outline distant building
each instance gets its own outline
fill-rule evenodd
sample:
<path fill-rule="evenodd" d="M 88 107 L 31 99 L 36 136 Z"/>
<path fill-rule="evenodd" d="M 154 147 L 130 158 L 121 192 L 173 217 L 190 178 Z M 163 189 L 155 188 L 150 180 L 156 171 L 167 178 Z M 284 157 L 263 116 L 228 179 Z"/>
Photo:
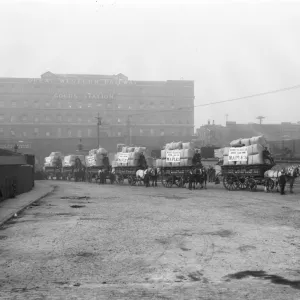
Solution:
<path fill-rule="evenodd" d="M 288 148 L 292 151 L 300 154 L 300 123 L 292 123 L 284 122 L 280 124 L 258 124 L 254 123 L 244 124 L 237 124 L 236 122 L 228 121 L 225 126 L 212 124 L 207 124 L 202 126 L 196 130 L 196 133 L 203 146 L 217 146 L 221 147 L 228 146 L 230 142 L 235 139 L 255 136 L 264 135 L 270 144 L 271 150 L 278 152 L 283 149 Z"/>
<path fill-rule="evenodd" d="M 81 137 L 85 148 L 89 149 L 97 147 L 97 113 L 103 119 L 100 128 L 100 144 L 110 151 L 115 151 L 117 143 L 128 143 L 129 129 L 131 127 L 132 143 L 149 146 L 160 147 L 167 141 L 190 139 L 194 131 L 194 82 L 182 80 L 174 81 L 130 81 L 124 74 L 112 75 L 88 75 L 56 74 L 47 71 L 39 78 L 0 78 L 0 148 L 10 148 L 17 143 L 22 149 L 30 149 L 42 156 L 48 155 L 52 151 L 74 152 Z M 132 115 L 130 123 L 128 123 L 128 115 Z"/>

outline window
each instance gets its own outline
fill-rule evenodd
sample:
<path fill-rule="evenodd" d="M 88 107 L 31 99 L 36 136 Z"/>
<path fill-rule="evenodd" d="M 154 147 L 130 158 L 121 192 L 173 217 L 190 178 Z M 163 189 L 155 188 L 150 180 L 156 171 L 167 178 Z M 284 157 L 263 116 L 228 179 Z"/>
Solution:
<path fill-rule="evenodd" d="M 71 129 L 68 129 L 68 133 L 67 131 L 68 135 L 68 137 L 72 137 L 72 133 Z"/>
<path fill-rule="evenodd" d="M 121 109 L 122 107 L 121 103 L 120 105 L 119 103 L 117 106 L 118 109 Z"/>
<path fill-rule="evenodd" d="M 34 128 L 34 135 L 37 136 L 39 135 L 39 129 L 38 128 Z"/>
<path fill-rule="evenodd" d="M 50 102 L 47 100 L 45 103 L 46 108 L 47 107 L 50 107 Z"/>
<path fill-rule="evenodd" d="M 92 121 L 91 117 L 88 118 L 88 123 L 91 123 Z"/>
<path fill-rule="evenodd" d="M 128 109 L 131 110 L 132 109 L 132 105 L 129 105 Z"/>
<path fill-rule="evenodd" d="M 171 100 L 171 108 L 174 109 L 175 108 L 175 104 L 174 100 Z"/>
<path fill-rule="evenodd" d="M 160 135 L 163 136 L 164 136 L 164 129 L 161 129 L 160 131 Z"/>
<path fill-rule="evenodd" d="M 62 108 L 61 102 L 58 102 L 57 105 L 58 108 Z"/>
<path fill-rule="evenodd" d="M 16 135 L 14 130 L 11 129 L 10 134 L 11 132 L 11 136 L 15 136 Z"/>
<path fill-rule="evenodd" d="M 144 102 L 142 101 L 140 101 L 139 105 L 140 103 L 140 109 L 143 109 L 144 107 Z"/>
<path fill-rule="evenodd" d="M 23 132 L 23 137 L 27 137 L 27 132 Z"/>
<path fill-rule="evenodd" d="M 143 129 L 140 129 L 140 135 L 143 136 L 144 132 L 143 133 Z"/>
<path fill-rule="evenodd" d="M 77 135 L 77 137 L 80 137 L 78 138 L 82 137 L 82 131 L 80 130 L 78 130 Z"/>
<path fill-rule="evenodd" d="M 160 107 L 163 108 L 164 108 L 164 101 L 162 99 L 160 102 Z"/>
<path fill-rule="evenodd" d="M 0 107 L 4 107 L 4 101 L 2 100 L 0 100 Z"/>
<path fill-rule="evenodd" d="M 118 125 L 119 124 L 121 123 L 121 119 L 119 117 L 117 120 Z"/>
<path fill-rule="evenodd" d="M 82 122 L 82 118 L 83 117 L 79 116 L 78 115 L 77 120 L 80 124 Z"/>
<path fill-rule="evenodd" d="M 61 128 L 58 128 L 57 131 L 57 136 L 60 137 L 62 136 L 62 132 Z"/>
<path fill-rule="evenodd" d="M 4 135 L 4 129 L 2 128 L 0 128 L 0 135 Z"/>
<path fill-rule="evenodd" d="M 48 123 L 50 120 L 50 116 L 48 115 L 46 115 L 45 118 Z"/>
<path fill-rule="evenodd" d="M 72 108 L 72 102 L 70 100 L 68 103 L 68 108 Z"/>
<path fill-rule="evenodd" d="M 46 132 L 46 136 L 49 137 L 51 135 L 50 132 Z"/>
<path fill-rule="evenodd" d="M 92 129 L 89 128 L 88 131 L 88 137 L 91 137 L 92 133 Z"/>
<path fill-rule="evenodd" d="M 118 136 L 120 137 L 121 136 L 121 132 L 119 130 L 118 132 Z"/>
<path fill-rule="evenodd" d="M 92 108 L 92 103 L 88 103 L 88 108 Z"/>
<path fill-rule="evenodd" d="M 39 122 L 39 117 L 37 116 L 34 117 L 34 122 L 37 122 L 35 123 Z"/>
<path fill-rule="evenodd" d="M 96 104 L 97 107 L 100 108 L 102 107 L 102 105 L 101 101 L 97 101 Z"/>
<path fill-rule="evenodd" d="M 11 122 L 16 122 L 16 116 L 11 116 Z"/>
<path fill-rule="evenodd" d="M 150 135 L 152 135 L 153 137 L 154 133 L 154 129 L 151 128 L 150 131 Z"/>
<path fill-rule="evenodd" d="M 61 115 L 57 115 L 57 121 L 60 122 L 62 121 L 62 116 Z"/>
<path fill-rule="evenodd" d="M 80 102 L 78 102 L 78 108 L 82 108 L 82 103 Z"/>
<path fill-rule="evenodd" d="M 0 122 L 4 121 L 4 115 L 2 114 L 0 114 Z"/>
<path fill-rule="evenodd" d="M 21 119 L 23 122 L 27 122 L 28 120 L 28 116 L 26 115 L 22 115 Z"/>
<path fill-rule="evenodd" d="M 110 101 L 107 101 L 107 105 L 106 105 L 108 109 L 111 109 L 112 107 L 112 101 L 108 100 Z"/>
<path fill-rule="evenodd" d="M 72 116 L 71 115 L 67 115 L 67 122 L 71 123 L 72 121 Z"/>
<path fill-rule="evenodd" d="M 24 107 L 28 107 L 28 101 L 26 100 L 24 100 Z"/>
<path fill-rule="evenodd" d="M 34 108 L 38 108 L 39 107 L 39 103 L 36 99 L 33 103 Z"/>
<path fill-rule="evenodd" d="M 150 108 L 153 109 L 154 107 L 154 102 L 152 100 L 150 103 Z"/>

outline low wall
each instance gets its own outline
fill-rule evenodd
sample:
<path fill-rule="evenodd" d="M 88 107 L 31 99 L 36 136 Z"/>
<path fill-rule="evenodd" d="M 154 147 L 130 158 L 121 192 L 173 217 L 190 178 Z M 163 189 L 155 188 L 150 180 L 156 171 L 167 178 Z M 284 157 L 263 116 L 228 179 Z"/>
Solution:
<path fill-rule="evenodd" d="M 0 165 L 0 201 L 9 198 L 13 197 L 13 195 L 18 195 L 29 191 L 33 188 L 34 184 L 34 176 L 33 167 L 30 165 Z"/>

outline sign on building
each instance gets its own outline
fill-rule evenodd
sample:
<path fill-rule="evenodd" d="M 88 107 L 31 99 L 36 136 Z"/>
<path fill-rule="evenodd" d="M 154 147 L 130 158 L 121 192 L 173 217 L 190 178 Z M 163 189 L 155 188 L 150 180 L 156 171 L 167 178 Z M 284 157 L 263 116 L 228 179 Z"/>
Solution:
<path fill-rule="evenodd" d="M 247 161 L 248 157 L 247 147 L 240 147 L 238 148 L 230 148 L 229 151 L 228 161 L 230 162 L 237 161 L 241 162 L 243 161 Z"/>

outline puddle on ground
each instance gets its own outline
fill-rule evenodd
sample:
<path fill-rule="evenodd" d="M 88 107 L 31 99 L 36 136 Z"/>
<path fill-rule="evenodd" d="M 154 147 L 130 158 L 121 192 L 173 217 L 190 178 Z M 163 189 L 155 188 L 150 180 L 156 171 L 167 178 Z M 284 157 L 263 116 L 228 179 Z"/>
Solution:
<path fill-rule="evenodd" d="M 69 207 L 74 208 L 83 208 L 86 206 L 84 205 L 72 205 Z"/>
<path fill-rule="evenodd" d="M 250 277 L 260 278 L 264 280 L 269 280 L 274 284 L 283 285 L 287 285 L 295 289 L 300 289 L 300 280 L 292 281 L 294 280 L 289 280 L 280 276 L 272 274 L 268 274 L 264 271 L 254 271 L 249 270 L 245 271 L 239 272 L 236 273 L 227 275 L 228 280 L 233 279 L 241 279 L 245 278 Z"/>

